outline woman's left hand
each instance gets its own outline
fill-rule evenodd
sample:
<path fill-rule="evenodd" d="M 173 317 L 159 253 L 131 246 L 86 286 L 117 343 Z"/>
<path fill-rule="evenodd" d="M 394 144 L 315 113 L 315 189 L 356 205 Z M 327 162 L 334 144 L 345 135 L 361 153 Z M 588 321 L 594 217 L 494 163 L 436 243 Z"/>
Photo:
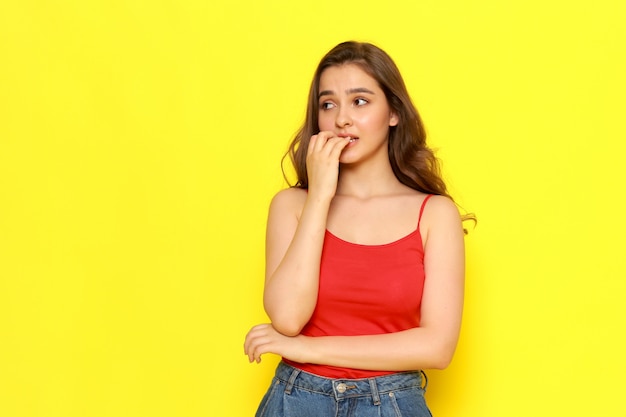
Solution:
<path fill-rule="evenodd" d="M 304 355 L 306 352 L 305 342 L 308 337 L 300 335 L 292 337 L 284 335 L 275 330 L 270 323 L 256 325 L 250 330 L 246 336 L 244 346 L 244 352 L 248 357 L 251 363 L 255 361 L 258 363 L 261 361 L 261 355 L 265 353 L 272 353 L 297 362 L 305 362 Z"/>

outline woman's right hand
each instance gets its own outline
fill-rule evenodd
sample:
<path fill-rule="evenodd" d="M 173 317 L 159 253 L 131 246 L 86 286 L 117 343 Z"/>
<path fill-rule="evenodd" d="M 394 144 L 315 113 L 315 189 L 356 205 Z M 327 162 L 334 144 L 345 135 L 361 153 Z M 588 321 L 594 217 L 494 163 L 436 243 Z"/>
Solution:
<path fill-rule="evenodd" d="M 336 192 L 339 170 L 339 158 L 343 150 L 349 143 L 349 138 L 336 136 L 333 132 L 327 131 L 322 131 L 316 135 L 312 136 L 309 142 L 306 161 L 309 189 L 309 195 L 315 195 L 328 198 L 332 198 Z"/>

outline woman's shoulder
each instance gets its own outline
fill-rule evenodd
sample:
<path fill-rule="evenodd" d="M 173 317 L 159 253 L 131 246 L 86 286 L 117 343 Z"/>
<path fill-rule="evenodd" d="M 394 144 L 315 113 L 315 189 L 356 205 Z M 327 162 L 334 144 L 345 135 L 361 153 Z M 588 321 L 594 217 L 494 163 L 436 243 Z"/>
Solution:
<path fill-rule="evenodd" d="M 428 198 L 423 207 L 422 225 L 423 225 L 429 228 L 436 227 L 434 228 L 445 227 L 456 227 L 461 224 L 461 216 L 458 207 L 452 199 L 446 196 L 438 195 L 428 195 L 424 198 Z"/>
<path fill-rule="evenodd" d="M 278 191 L 271 200 L 270 211 L 289 212 L 294 212 L 299 213 L 303 207 L 307 197 L 307 190 L 295 187 L 291 187 Z"/>
<path fill-rule="evenodd" d="M 451 216 L 460 218 L 458 207 L 452 199 L 446 196 L 440 195 L 430 194 L 425 196 L 424 213 L 425 215 L 428 214 L 439 217 L 440 216 L 446 217 Z"/>
<path fill-rule="evenodd" d="M 457 206 L 451 198 L 443 195 L 431 194 L 424 194 L 424 198 L 427 199 L 426 206 L 430 206 L 434 208 L 442 209 L 447 210 L 455 210 L 458 212 Z"/>
<path fill-rule="evenodd" d="M 290 188 L 283 189 L 277 192 L 272 199 L 273 203 L 274 201 L 282 203 L 295 203 L 300 202 L 305 200 L 307 196 L 307 190 L 302 188 L 294 187 L 288 187 Z"/>

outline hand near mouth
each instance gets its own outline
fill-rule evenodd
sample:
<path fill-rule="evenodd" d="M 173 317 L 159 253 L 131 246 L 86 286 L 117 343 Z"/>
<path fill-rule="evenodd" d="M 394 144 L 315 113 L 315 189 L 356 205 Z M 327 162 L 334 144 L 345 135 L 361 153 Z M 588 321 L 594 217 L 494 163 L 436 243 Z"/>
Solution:
<path fill-rule="evenodd" d="M 318 134 L 311 137 L 308 148 L 306 161 L 309 189 L 309 195 L 318 195 L 324 198 L 332 198 L 336 190 L 339 171 L 339 158 L 343 149 L 358 138 L 354 138 L 346 134 L 337 135 L 333 132 L 327 131 L 323 131 Z"/>

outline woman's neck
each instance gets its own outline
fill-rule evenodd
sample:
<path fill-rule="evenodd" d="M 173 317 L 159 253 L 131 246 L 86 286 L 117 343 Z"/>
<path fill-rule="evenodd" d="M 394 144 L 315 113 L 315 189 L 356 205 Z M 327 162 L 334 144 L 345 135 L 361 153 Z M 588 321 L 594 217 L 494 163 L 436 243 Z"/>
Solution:
<path fill-rule="evenodd" d="M 341 165 L 336 195 L 347 195 L 365 199 L 371 197 L 394 194 L 406 189 L 406 188 L 396 177 L 389 163 L 385 164 L 367 165 Z"/>

